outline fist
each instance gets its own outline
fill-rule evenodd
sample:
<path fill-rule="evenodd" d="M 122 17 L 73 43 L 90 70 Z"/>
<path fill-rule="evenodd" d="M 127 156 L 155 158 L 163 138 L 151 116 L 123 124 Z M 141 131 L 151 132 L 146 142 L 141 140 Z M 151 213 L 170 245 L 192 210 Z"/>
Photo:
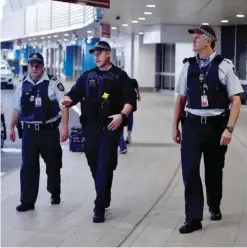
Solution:
<path fill-rule="evenodd" d="M 59 105 L 62 110 L 64 107 L 69 107 L 73 101 L 72 100 L 69 96 L 65 96 L 60 100 Z"/>

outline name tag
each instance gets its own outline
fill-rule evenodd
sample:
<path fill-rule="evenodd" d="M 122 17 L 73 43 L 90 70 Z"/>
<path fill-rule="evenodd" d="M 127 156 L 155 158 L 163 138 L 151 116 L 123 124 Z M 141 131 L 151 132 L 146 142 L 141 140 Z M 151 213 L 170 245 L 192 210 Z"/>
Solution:
<path fill-rule="evenodd" d="M 206 107 L 210 104 L 208 104 L 208 99 L 207 95 L 202 95 L 201 98 L 201 103 L 202 107 Z"/>
<path fill-rule="evenodd" d="M 35 106 L 37 107 L 41 107 L 42 105 L 42 101 L 41 97 L 36 97 L 35 100 Z"/>

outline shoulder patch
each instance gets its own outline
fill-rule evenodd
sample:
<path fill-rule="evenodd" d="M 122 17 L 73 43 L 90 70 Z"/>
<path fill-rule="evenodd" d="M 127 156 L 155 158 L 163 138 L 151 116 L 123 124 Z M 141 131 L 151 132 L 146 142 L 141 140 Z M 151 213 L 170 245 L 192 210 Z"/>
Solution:
<path fill-rule="evenodd" d="M 64 91 L 65 89 L 62 83 L 58 83 L 57 86 L 57 87 L 60 91 Z"/>

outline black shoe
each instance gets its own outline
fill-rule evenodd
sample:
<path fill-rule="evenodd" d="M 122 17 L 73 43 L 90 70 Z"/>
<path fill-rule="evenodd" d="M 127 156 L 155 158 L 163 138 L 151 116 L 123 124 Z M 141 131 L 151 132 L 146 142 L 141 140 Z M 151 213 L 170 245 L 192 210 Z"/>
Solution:
<path fill-rule="evenodd" d="M 19 212 L 24 212 L 30 210 L 34 210 L 35 208 L 34 204 L 26 203 L 22 203 L 16 207 L 16 210 Z"/>
<path fill-rule="evenodd" d="M 222 215 L 221 211 L 219 207 L 215 207 L 217 208 L 211 208 L 209 209 L 210 213 L 210 219 L 213 221 L 218 221 L 222 219 Z"/>
<path fill-rule="evenodd" d="M 60 196 L 51 196 L 51 203 L 52 205 L 56 205 L 60 204 L 61 200 Z"/>
<path fill-rule="evenodd" d="M 184 225 L 183 225 L 179 228 L 179 232 L 182 234 L 185 234 L 193 232 L 197 230 L 198 230 L 202 229 L 202 225 L 200 221 L 195 221 L 191 222 L 185 222 Z"/>
<path fill-rule="evenodd" d="M 105 209 L 101 207 L 95 207 L 94 210 L 93 222 L 96 223 L 101 223 L 105 221 Z"/>

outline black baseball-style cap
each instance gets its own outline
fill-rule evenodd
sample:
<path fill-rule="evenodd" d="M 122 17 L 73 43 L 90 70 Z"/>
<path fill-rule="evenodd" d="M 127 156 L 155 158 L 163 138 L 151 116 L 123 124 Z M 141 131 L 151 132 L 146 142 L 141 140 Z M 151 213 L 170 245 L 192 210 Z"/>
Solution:
<path fill-rule="evenodd" d="M 214 41 L 218 41 L 217 40 L 216 34 L 214 30 L 211 26 L 207 25 L 203 25 L 198 28 L 194 29 L 190 29 L 187 31 L 191 34 L 197 33 L 201 34 L 205 34 L 206 35 L 211 39 Z"/>
<path fill-rule="evenodd" d="M 89 50 L 90 55 L 91 54 L 95 52 L 93 51 L 100 51 L 104 50 L 111 51 L 111 48 L 109 44 L 105 41 L 100 41 L 96 43 L 93 48 Z"/>
<path fill-rule="evenodd" d="M 42 55 L 39 53 L 34 53 L 30 54 L 30 55 L 28 59 L 28 63 L 30 64 L 31 63 L 35 63 L 44 64 L 44 60 Z"/>

